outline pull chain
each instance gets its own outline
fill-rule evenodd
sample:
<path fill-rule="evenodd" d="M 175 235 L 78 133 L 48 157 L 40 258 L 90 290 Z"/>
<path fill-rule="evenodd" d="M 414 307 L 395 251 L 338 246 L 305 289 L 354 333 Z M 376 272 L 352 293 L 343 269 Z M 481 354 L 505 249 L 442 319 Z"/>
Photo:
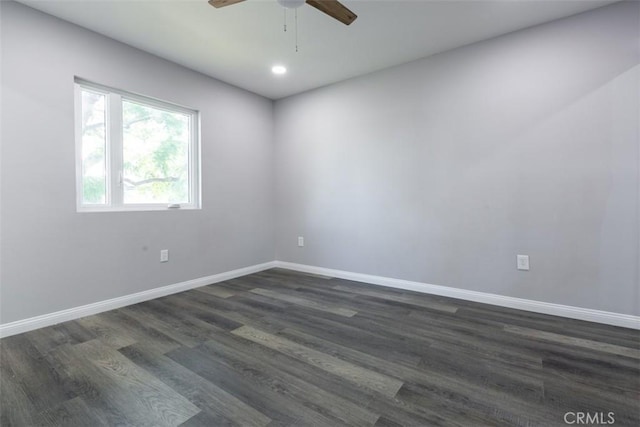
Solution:
<path fill-rule="evenodd" d="M 299 51 L 298 40 L 298 20 L 297 9 L 294 9 L 294 17 L 295 23 L 294 21 L 295 43 L 295 51 L 297 52 Z M 283 26 L 284 32 L 287 32 L 287 9 L 283 8 L 284 12 L 283 13 Z"/>

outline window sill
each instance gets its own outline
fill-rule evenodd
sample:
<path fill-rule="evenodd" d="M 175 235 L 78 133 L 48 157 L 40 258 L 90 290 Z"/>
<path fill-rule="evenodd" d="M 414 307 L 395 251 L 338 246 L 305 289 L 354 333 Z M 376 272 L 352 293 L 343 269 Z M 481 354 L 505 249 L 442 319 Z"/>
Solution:
<path fill-rule="evenodd" d="M 164 205 L 138 205 L 116 206 L 78 206 L 76 211 L 79 213 L 94 213 L 117 212 L 135 212 L 158 211 L 172 211 L 195 210 L 200 210 L 201 207 L 193 205 L 182 205 L 179 207 L 169 207 L 163 204 Z"/>

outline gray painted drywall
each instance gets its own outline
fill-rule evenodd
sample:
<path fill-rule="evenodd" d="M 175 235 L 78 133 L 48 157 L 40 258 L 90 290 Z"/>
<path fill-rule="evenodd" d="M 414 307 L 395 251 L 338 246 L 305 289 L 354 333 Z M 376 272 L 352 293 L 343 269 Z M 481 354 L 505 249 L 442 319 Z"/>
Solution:
<path fill-rule="evenodd" d="M 204 76 L 148 54 L 15 3 L 1 2 L 2 111 L 1 150 L 1 228 L 0 323 L 6 323 L 273 260 L 274 256 L 273 213 L 273 105 L 271 101 Z M 180 211 L 109 213 L 76 213 L 75 194 L 73 99 L 74 75 L 106 85 L 197 108 L 202 114 L 202 210 Z M 159 250 L 170 249 L 170 262 L 159 264 Z"/>
<path fill-rule="evenodd" d="M 276 251 L 279 260 L 627 314 L 640 314 L 638 283 L 638 183 L 639 3 L 621 3 L 448 52 L 276 102 Z M 530 254 L 531 270 L 524 273 L 516 270 L 516 254 Z M 305 247 L 298 248 L 296 236 L 305 236 Z"/>
<path fill-rule="evenodd" d="M 638 5 L 620 4 L 477 44 L 277 102 L 274 115 L 272 102 L 17 4 L 2 2 L 0 6 L 1 41 L 0 108 L 0 324 L 32 317 L 274 259 L 274 241 L 281 260 L 638 315 L 639 214 L 638 150 Z M 203 209 L 199 211 L 76 214 L 72 92 L 74 76 L 194 107 L 202 111 Z M 515 254 L 530 254 L 532 270 L 525 273 L 515 271 Z M 159 264 L 159 249 L 171 249 L 170 263 Z M 295 247 L 298 234 L 306 237 L 305 248 Z M 277 138 L 274 155 L 272 137 L 274 118 Z"/>

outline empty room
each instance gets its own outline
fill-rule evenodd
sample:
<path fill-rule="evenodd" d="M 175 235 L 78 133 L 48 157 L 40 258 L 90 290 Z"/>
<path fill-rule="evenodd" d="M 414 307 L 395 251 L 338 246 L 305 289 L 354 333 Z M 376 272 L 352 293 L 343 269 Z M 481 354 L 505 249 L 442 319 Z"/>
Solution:
<path fill-rule="evenodd" d="M 640 425 L 640 2 L 600 0 L 47 0 L 0 1 L 0 426 L 378 426 L 493 426 Z"/>

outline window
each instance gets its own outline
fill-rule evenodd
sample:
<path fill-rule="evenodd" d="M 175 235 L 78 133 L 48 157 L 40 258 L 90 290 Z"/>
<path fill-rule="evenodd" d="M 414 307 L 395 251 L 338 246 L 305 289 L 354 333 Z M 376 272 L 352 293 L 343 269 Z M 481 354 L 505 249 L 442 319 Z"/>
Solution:
<path fill-rule="evenodd" d="M 196 111 L 153 99 L 135 95 L 76 79 L 76 137 L 77 203 L 78 211 L 158 210 L 172 208 L 199 208 L 200 202 L 198 115 Z"/>

